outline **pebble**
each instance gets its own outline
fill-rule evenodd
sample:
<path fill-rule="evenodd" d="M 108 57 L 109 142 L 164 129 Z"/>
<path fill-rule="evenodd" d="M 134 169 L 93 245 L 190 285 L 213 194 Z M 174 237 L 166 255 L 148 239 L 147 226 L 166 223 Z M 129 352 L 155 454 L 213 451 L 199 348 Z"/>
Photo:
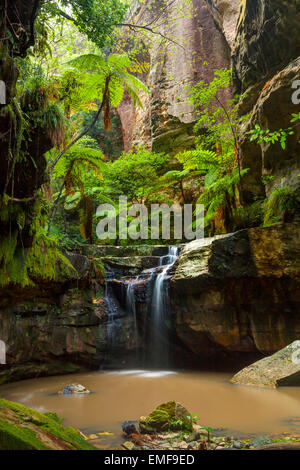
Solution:
<path fill-rule="evenodd" d="M 241 449 L 242 447 L 242 443 L 239 441 L 234 441 L 233 443 L 233 447 L 237 449 Z"/>

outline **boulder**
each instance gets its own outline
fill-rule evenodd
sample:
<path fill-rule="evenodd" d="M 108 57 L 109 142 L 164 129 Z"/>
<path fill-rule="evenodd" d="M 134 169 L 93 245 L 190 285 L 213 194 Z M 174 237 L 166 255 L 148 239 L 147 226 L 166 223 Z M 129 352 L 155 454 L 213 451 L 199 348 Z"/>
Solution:
<path fill-rule="evenodd" d="M 125 421 L 122 425 L 122 430 L 124 434 L 129 435 L 134 434 L 138 434 L 138 432 L 136 428 L 135 423 L 132 421 Z"/>
<path fill-rule="evenodd" d="M 140 429 L 142 433 L 154 433 L 166 431 L 171 430 L 184 430 L 193 431 L 191 414 L 179 403 L 174 401 L 169 401 L 171 402 L 164 403 L 158 406 L 155 410 L 151 412 L 149 416 L 140 418 L 139 423 Z"/>
<path fill-rule="evenodd" d="M 250 386 L 269 387 L 273 388 L 281 386 L 300 386 L 300 341 L 297 340 L 283 349 L 270 356 L 260 360 L 238 372 L 231 380 L 232 383 L 237 384 Z"/>
<path fill-rule="evenodd" d="M 244 353 L 243 365 L 260 358 L 259 353 L 272 354 L 300 337 L 300 319 L 298 314 L 300 306 L 300 224 L 293 224 L 280 224 L 266 228 L 255 228 L 241 231 L 221 237 L 195 241 L 186 245 L 174 268 L 174 275 L 171 281 L 170 296 L 175 314 L 177 335 L 188 348 L 201 360 L 217 356 L 232 359 L 235 353 L 240 361 Z"/>
<path fill-rule="evenodd" d="M 74 383 L 66 386 L 65 386 L 63 390 L 58 392 L 60 394 L 66 395 L 75 394 L 90 394 L 90 391 L 86 389 L 83 385 Z"/>

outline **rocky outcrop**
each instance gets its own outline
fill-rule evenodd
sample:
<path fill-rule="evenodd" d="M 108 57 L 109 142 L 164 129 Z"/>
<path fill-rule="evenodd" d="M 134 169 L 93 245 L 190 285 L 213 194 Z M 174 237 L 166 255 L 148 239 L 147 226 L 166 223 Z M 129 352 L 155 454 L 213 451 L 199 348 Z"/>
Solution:
<path fill-rule="evenodd" d="M 274 76 L 277 72 L 281 70 L 290 62 L 300 55 L 300 44 L 297 40 L 300 20 L 300 4 L 299 0 L 259 0 L 254 2 L 251 0 L 242 0 L 240 13 L 235 41 L 233 57 L 233 61 L 236 74 L 237 87 L 240 91 L 244 91 L 249 87 Z"/>
<path fill-rule="evenodd" d="M 80 432 L 70 427 L 65 427 L 61 425 L 62 420 L 54 413 L 48 413 L 44 414 L 26 407 L 26 406 L 11 402 L 7 400 L 1 399 L 0 402 L 0 450 L 61 450 L 96 450 L 93 446 L 83 438 Z"/>
<path fill-rule="evenodd" d="M 243 354 L 258 353 L 270 354 L 284 347 L 299 337 L 300 331 L 300 321 L 299 317 L 300 301 L 299 291 L 300 281 L 300 224 L 284 224 L 262 229 L 248 229 L 216 239 L 194 241 L 187 245 L 177 263 L 171 283 L 171 294 L 173 309 L 176 313 L 176 324 L 177 334 L 184 344 L 200 358 L 218 355 L 233 356 L 237 352 L 242 359 Z"/>
<path fill-rule="evenodd" d="M 35 286 L 24 289 L 10 286 L 6 289 L 1 289 L 0 298 L 0 339 L 6 343 L 6 366 L 2 366 L 0 372 L 0 382 L 15 380 L 43 375 L 60 374 L 77 371 L 83 368 L 95 367 L 95 360 L 99 326 L 105 319 L 105 308 L 103 299 L 97 298 L 98 288 L 93 288 L 92 279 L 95 275 L 89 259 L 79 255 L 69 255 L 70 259 L 78 271 L 74 273 L 74 277 L 62 278 L 60 282 L 40 282 Z"/>
<path fill-rule="evenodd" d="M 69 373 L 89 369 L 97 369 L 106 363 L 112 366 L 120 366 L 120 354 L 121 352 L 123 366 L 136 346 L 132 340 L 133 319 L 126 316 L 115 322 L 117 344 L 113 345 L 117 352 L 109 357 L 109 351 L 112 347 L 109 333 L 113 319 L 109 317 L 109 311 L 105 294 L 103 274 L 104 266 L 99 258 L 91 258 L 77 254 L 68 254 L 69 259 L 76 270 L 73 275 L 69 275 L 56 282 L 49 282 L 36 280 L 36 285 L 25 289 L 12 286 L 0 290 L 0 339 L 6 343 L 6 365 L 1 365 L 0 374 L 0 383 L 34 377 Z"/>
<path fill-rule="evenodd" d="M 243 168 L 250 168 L 250 172 L 245 178 L 244 182 L 245 188 L 244 195 L 247 201 L 251 201 L 251 197 L 264 194 L 264 188 L 262 182 L 262 177 L 271 177 L 265 188 L 267 197 L 275 187 L 291 187 L 300 190 L 299 170 L 300 164 L 300 147 L 299 143 L 300 135 L 300 125 L 293 126 L 293 135 L 289 135 L 286 144 L 286 150 L 282 150 L 281 143 L 263 142 L 259 145 L 255 142 L 250 142 L 248 133 L 257 124 L 263 129 L 268 129 L 272 132 L 282 129 L 287 129 L 292 126 L 291 121 L 292 114 L 300 112 L 300 105 L 295 105 L 292 101 L 292 83 L 299 78 L 300 70 L 300 56 L 266 83 L 251 111 L 249 119 L 242 125 L 241 130 L 242 139 L 240 144 Z M 249 104 L 249 97 L 242 100 L 240 107 L 247 113 Z"/>
<path fill-rule="evenodd" d="M 233 50 L 237 24 L 241 5 L 241 0 L 206 0 L 208 5 L 212 12 L 214 18 L 221 31 L 222 31 L 231 49 Z"/>
<path fill-rule="evenodd" d="M 283 150 L 280 144 L 265 143 L 259 144 L 250 142 L 248 132 L 258 123 L 262 129 L 268 129 L 272 132 L 289 127 L 292 113 L 299 113 L 300 106 L 292 102 L 292 83 L 299 78 L 300 70 L 300 45 L 296 38 L 300 22 L 300 1 L 262 0 L 255 2 L 244 0 L 241 4 L 241 9 L 233 53 L 233 62 L 236 90 L 245 94 L 242 98 L 240 104 L 240 115 L 250 114 L 249 118 L 241 128 L 240 135 L 241 160 L 243 168 L 251 169 L 244 179 L 244 196 L 245 202 L 252 202 L 255 197 L 264 197 L 265 189 L 262 183 L 262 177 L 272 176 L 270 183 L 266 187 L 267 196 L 273 188 L 283 186 L 291 186 L 299 191 L 299 142 L 300 126 L 294 127 L 294 134 L 288 137 L 286 150 Z"/>
<path fill-rule="evenodd" d="M 153 36 L 150 43 L 145 45 L 146 50 L 144 59 L 150 63 L 149 73 L 143 73 L 143 78 L 147 83 L 152 95 L 143 97 L 144 110 L 136 109 L 128 96 L 117 109 L 122 121 L 126 151 L 134 145 L 146 146 L 156 151 L 165 151 L 172 154 L 182 149 L 193 146 L 195 137 L 193 127 L 196 117 L 187 100 L 188 90 L 199 81 L 212 79 L 214 70 L 230 66 L 230 50 L 223 33 L 215 22 L 211 11 L 204 0 L 195 0 L 191 1 L 192 9 L 188 7 L 182 11 L 182 3 L 178 0 L 171 2 L 171 6 L 163 11 L 164 1 L 147 0 L 142 7 L 137 2 L 137 7 L 132 15 L 131 22 L 138 24 L 155 24 L 155 18 L 159 17 L 160 12 L 164 11 L 163 16 L 159 21 L 160 25 L 159 32 L 172 40 L 164 43 L 159 36 Z M 225 96 L 230 97 L 229 93 Z M 228 26 L 225 20 L 227 30 Z"/>
<path fill-rule="evenodd" d="M 234 376 L 231 380 L 232 383 L 236 384 L 252 386 L 257 386 L 275 388 L 281 386 L 300 386 L 300 343 L 299 339 L 271 356 L 263 359 L 245 368 Z"/>

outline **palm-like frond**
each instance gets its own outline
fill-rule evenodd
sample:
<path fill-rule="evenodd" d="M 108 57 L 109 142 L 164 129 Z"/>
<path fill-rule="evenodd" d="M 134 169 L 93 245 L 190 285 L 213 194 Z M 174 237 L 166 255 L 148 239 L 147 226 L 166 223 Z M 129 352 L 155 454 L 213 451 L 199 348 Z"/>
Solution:
<path fill-rule="evenodd" d="M 104 56 L 95 54 L 83 54 L 68 62 L 68 65 L 82 71 L 97 71 L 105 69 L 107 66 Z"/>
<path fill-rule="evenodd" d="M 129 72 L 133 62 L 127 54 L 112 54 L 106 60 L 102 55 L 90 54 L 85 54 L 69 62 L 69 65 L 82 72 L 82 79 L 83 87 L 78 89 L 81 96 L 79 100 L 87 102 L 97 99 L 102 100 L 105 81 L 108 76 L 111 77 L 109 86 L 110 104 L 115 107 L 119 105 L 123 98 L 126 89 L 132 99 L 134 104 L 143 107 L 139 96 L 139 92 L 149 93 L 147 86 L 140 80 Z M 135 67 L 138 66 L 134 62 Z"/>

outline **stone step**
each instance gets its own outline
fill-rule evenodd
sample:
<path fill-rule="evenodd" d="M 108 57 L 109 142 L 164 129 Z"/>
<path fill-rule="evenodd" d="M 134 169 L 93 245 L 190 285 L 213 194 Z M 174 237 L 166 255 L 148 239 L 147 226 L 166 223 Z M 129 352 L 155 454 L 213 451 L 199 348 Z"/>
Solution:
<path fill-rule="evenodd" d="M 95 245 L 81 245 L 80 248 L 81 253 L 87 256 L 99 257 L 116 257 L 120 258 L 127 257 L 136 257 L 159 256 L 157 257 L 168 255 L 168 246 L 160 245 L 154 245 L 120 246 L 115 246 L 109 245 L 105 246 Z"/>

